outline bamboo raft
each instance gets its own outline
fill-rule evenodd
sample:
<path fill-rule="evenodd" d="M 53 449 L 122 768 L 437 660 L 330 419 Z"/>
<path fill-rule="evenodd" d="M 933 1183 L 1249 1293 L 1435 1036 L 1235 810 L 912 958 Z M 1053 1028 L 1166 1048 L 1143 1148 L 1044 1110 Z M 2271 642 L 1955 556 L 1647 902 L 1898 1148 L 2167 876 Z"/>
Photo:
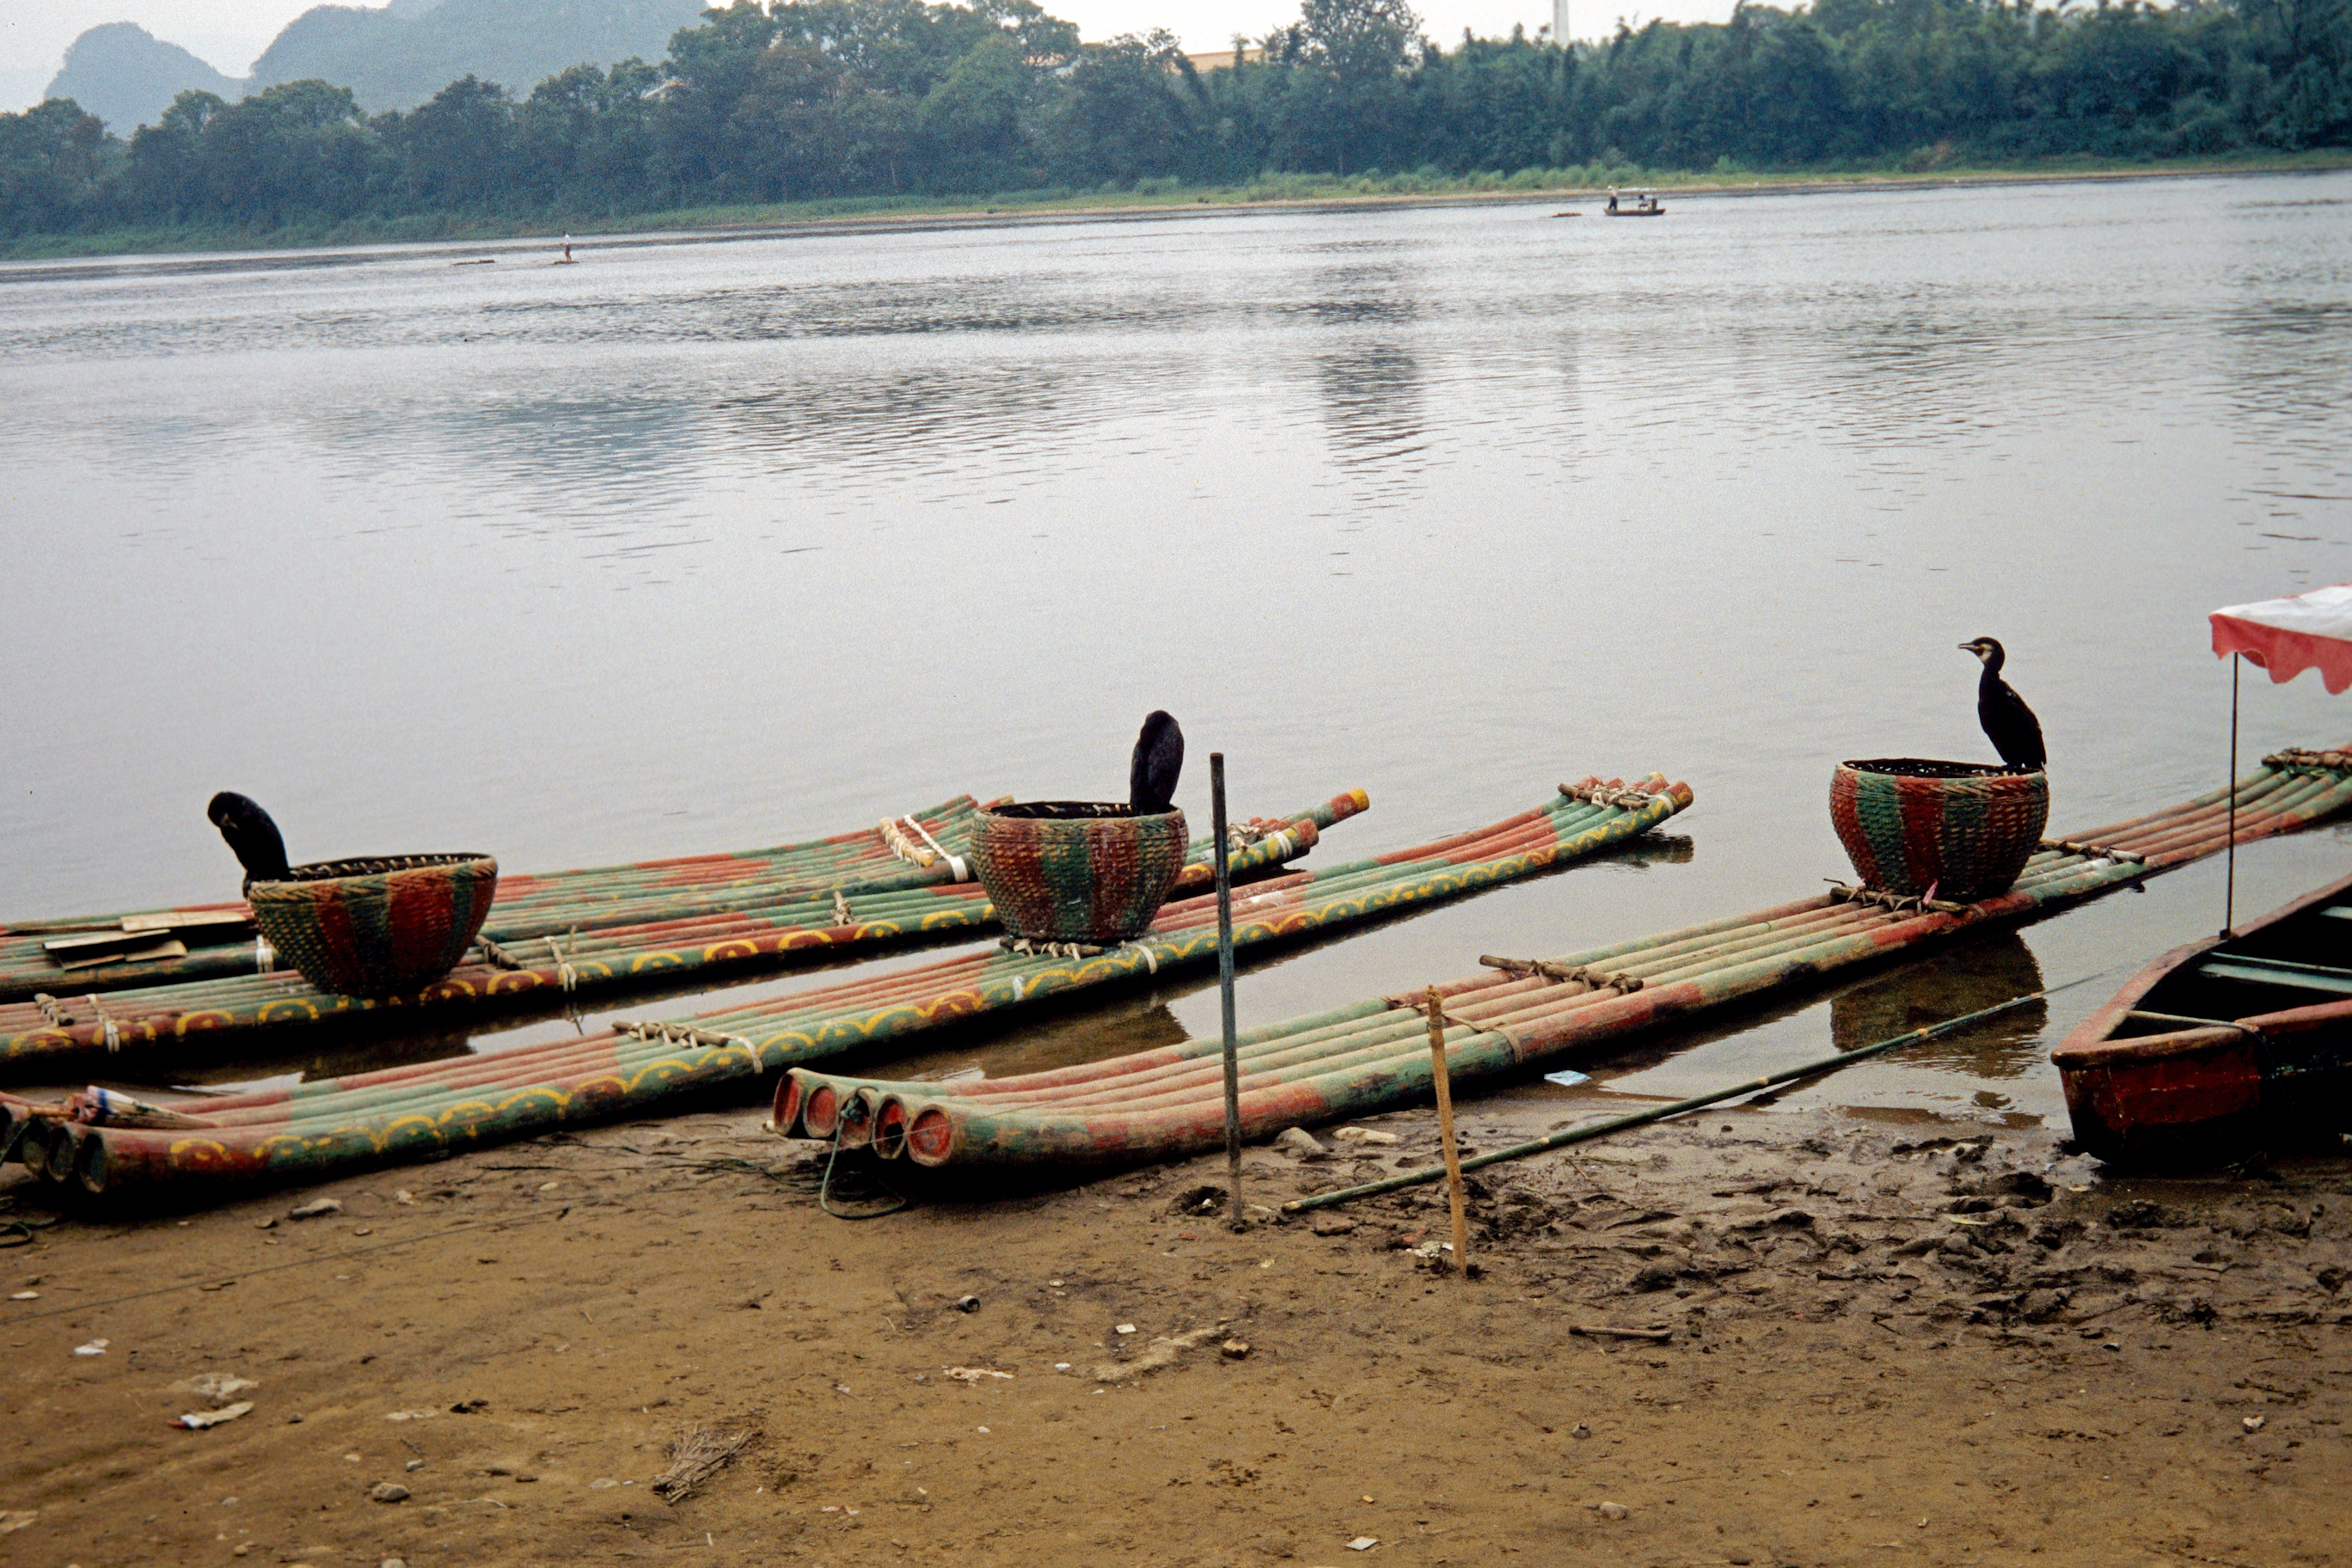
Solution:
<path fill-rule="evenodd" d="M 923 911 L 922 895 L 963 904 L 977 895 L 968 859 L 974 813 L 984 808 L 968 795 L 871 828 L 770 848 L 692 856 L 541 874 L 502 874 L 494 908 L 481 933 L 494 944 L 485 955 L 582 933 L 680 924 L 731 914 L 797 926 L 830 914 L 834 893 L 866 901 L 884 895 L 919 895 L 888 900 L 900 919 Z M 252 975 L 257 969 L 250 910 L 241 901 L 135 913 L 0 922 L 0 1004 L 28 1001 L 39 994 L 74 996 L 200 979 Z M 1208 886 L 1207 839 L 1191 845 L 1182 891 Z M 1341 809 L 1328 819 L 1313 813 L 1319 829 L 1351 813 Z"/>
<path fill-rule="evenodd" d="M 953 874 L 945 863 L 816 891 L 792 888 L 774 901 L 677 913 L 669 893 L 619 900 L 616 910 L 666 913 L 663 919 L 595 926 L 528 943 L 516 934 L 492 938 L 449 974 L 413 994 L 371 1000 L 322 991 L 288 970 L 111 992 L 0 1003 L 0 1072 L 21 1073 L 79 1055 L 201 1046 L 209 1053 L 247 1048 L 318 1024 L 387 1014 L 417 1016 L 420 1028 L 451 1017 L 570 1000 L 574 993 L 667 985 L 814 950 L 837 950 L 993 927 L 996 914 L 984 891 L 974 881 L 898 883 L 905 875 Z M 1254 840 L 1229 856 L 1235 875 L 1255 875 L 1300 856 L 1318 843 L 1321 829 L 1369 808 L 1368 796 L 1357 789 L 1279 823 L 1253 823 Z M 1196 889 L 1211 880 L 1208 839 L 1192 844 L 1177 889 Z M 713 856 L 693 862 L 704 890 L 749 888 L 721 879 Z M 489 925 L 512 932 L 499 918 L 509 882 L 503 879 Z M 551 907 L 579 913 L 583 904 L 558 900 Z M 526 909 L 551 907 L 527 892 Z"/>
<path fill-rule="evenodd" d="M 1825 973 L 1885 960 L 2055 908 L 2219 852 L 2229 843 L 2230 791 L 2219 791 L 2174 808 L 2085 832 L 2036 852 L 2009 891 L 1963 906 L 1844 889 L 1762 910 L 1543 961 L 1482 956 L 1486 973 L 1442 986 L 1448 1077 L 1454 1087 L 1522 1072 L 1532 1064 L 1592 1051 L 1634 1033 L 1811 983 Z M 780 1134 L 836 1139 L 927 1166 L 1090 1166 L 1181 1158 L 1223 1144 L 1223 1043 L 1211 1038 L 1062 1069 L 953 1085 L 850 1079 L 794 1068 L 779 1087 L 773 1127 Z M 1423 989 L 1257 1028 L 1240 1037 L 1240 1121 L 1244 1138 L 1428 1101 L 1434 1079 Z M 2302 827 L 2352 803 L 2352 768 L 2270 766 L 2236 787 L 2236 837 L 2241 843 Z"/>
<path fill-rule="evenodd" d="M 712 1091 L 741 1093 L 766 1075 L 793 1064 L 897 1046 L 924 1031 L 1215 960 L 1214 894 L 1167 904 L 1140 938 L 1108 951 L 1015 952 L 1012 943 L 890 974 L 853 980 L 673 1022 L 642 1024 L 499 1055 L 464 1057 L 207 1100 L 168 1110 L 97 1090 L 56 1106 L 0 1095 L 0 1155 L 85 1192 L 119 1195 L 163 1189 L 190 1201 L 234 1183 L 308 1181 L 362 1167 L 425 1158 L 611 1117 L 653 1114 Z M 1234 942 L 1244 950 L 1294 941 L 1534 875 L 1628 841 L 1685 808 L 1691 790 L 1654 775 L 1636 785 L 1589 779 L 1538 808 L 1429 845 L 1318 870 L 1291 872 L 1237 890 Z"/>

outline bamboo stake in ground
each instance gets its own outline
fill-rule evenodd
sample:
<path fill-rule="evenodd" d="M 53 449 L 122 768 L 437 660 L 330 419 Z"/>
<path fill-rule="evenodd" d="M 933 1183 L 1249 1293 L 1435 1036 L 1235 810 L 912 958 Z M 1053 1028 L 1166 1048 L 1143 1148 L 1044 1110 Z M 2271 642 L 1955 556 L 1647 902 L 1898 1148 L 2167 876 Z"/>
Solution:
<path fill-rule="evenodd" d="M 1239 1118 L 1239 1089 L 1230 869 L 1223 753 L 1211 753 L 1213 876 L 1217 899 L 1219 976 L 1220 980 L 1225 1118 L 1229 1172 L 1230 1226 L 1236 1233 L 1245 1228 L 1241 1190 L 1241 1145 Z"/>
<path fill-rule="evenodd" d="M 1426 1005 L 1434 1086 L 1439 1119 L 1441 1145 L 1449 1189 L 1453 1250 L 1456 1268 L 1467 1275 L 1465 1193 L 1455 1138 L 1450 1092 L 1450 1074 L 1445 1051 L 1443 998 L 1433 984 L 1427 991 Z"/>

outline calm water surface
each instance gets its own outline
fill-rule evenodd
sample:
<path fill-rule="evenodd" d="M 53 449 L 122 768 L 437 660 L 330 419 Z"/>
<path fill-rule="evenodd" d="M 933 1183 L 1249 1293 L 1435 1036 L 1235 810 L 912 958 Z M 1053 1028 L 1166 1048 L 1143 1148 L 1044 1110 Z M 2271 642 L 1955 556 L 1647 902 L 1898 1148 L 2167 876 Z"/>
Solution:
<path fill-rule="evenodd" d="M 1244 1026 L 1473 970 L 1479 952 L 1551 953 L 1795 898 L 1847 871 L 1823 806 L 1832 763 L 1853 755 L 1984 756 L 1965 637 L 1996 635 L 2050 736 L 2055 830 L 2093 826 L 2215 785 L 2226 761 L 2228 675 L 2205 645 L 2210 608 L 2352 577 L 2352 174 L 1682 201 L 1655 224 L 1554 218 L 1560 203 L 612 242 L 555 268 L 544 246 L 399 248 L 0 267 L 0 560 L 12 760 L 0 808 L 0 910 L 39 914 L 231 896 L 237 871 L 200 810 L 224 786 L 264 800 L 299 858 L 478 847 L 524 870 L 763 844 L 836 831 L 958 792 L 1116 797 L 1140 715 L 1162 705 L 1183 720 L 1194 761 L 1179 802 L 1205 823 L 1207 752 L 1225 751 L 1238 812 L 1287 809 L 1361 784 L 1375 809 L 1331 835 L 1323 861 L 1416 843 L 1537 803 L 1563 777 L 1664 770 L 1698 791 L 1671 843 L 1251 966 L 1240 994 Z M 1665 1037 L 1598 1065 L 1612 1092 L 1683 1094 L 2149 954 L 2219 922 L 2218 864 L 1711 1033 Z M 2046 1046 L 2113 987 L 2110 979 L 1934 1053 L 1852 1071 L 1799 1098 L 1897 1114 L 2063 1116 Z M 931 1050 L 913 1065 L 1050 1060 L 1215 1029 L 1214 987 L 1193 984 Z M 2305 682 L 2249 687 L 2244 750 L 2346 740 L 2352 711 Z M 2242 858 L 2240 909 L 2261 910 L 2347 868 L 2341 830 Z M 1580 1100 L 1540 1085 L 1510 1098 L 1537 1118 Z M 490 1049 L 571 1026 L 558 1020 L 477 1037 Z"/>

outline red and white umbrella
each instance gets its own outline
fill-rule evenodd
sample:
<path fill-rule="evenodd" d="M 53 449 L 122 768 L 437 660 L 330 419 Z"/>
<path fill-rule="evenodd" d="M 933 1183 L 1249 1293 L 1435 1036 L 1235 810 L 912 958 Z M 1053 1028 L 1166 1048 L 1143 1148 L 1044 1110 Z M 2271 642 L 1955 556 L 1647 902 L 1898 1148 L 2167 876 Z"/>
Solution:
<path fill-rule="evenodd" d="M 2214 654 L 2232 658 L 2232 706 L 2231 730 L 2231 836 L 2222 935 L 2230 931 L 2234 900 L 2235 781 L 2237 770 L 2240 660 L 2249 661 L 2268 671 L 2273 683 L 2284 683 L 2309 668 L 2317 668 L 2327 693 L 2340 694 L 2352 686 L 2352 584 L 2336 584 L 2294 595 L 2224 607 L 2210 614 Z"/>
<path fill-rule="evenodd" d="M 2304 595 L 2225 607 L 2210 614 L 2215 656 L 2239 655 L 2270 672 L 2273 683 L 2284 683 L 2308 668 L 2319 668 L 2326 691 L 2338 695 L 2352 686 L 2352 584 L 2338 584 L 2314 590 Z"/>

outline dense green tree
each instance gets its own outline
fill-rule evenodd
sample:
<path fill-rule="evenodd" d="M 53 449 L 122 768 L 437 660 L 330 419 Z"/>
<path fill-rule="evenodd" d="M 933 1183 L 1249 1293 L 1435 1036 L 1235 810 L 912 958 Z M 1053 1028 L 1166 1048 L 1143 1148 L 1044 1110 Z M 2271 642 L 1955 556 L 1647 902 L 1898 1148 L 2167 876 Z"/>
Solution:
<path fill-rule="evenodd" d="M 1108 182 L 1129 185 L 1139 178 L 1176 176 L 1190 172 L 1196 156 L 1204 109 L 1200 79 L 1171 34 L 1158 30 L 1142 37 L 1124 36 L 1085 50 L 1066 74 L 1066 89 L 1053 105 L 1041 129 L 1045 157 L 1053 178 L 1075 185 Z"/>
<path fill-rule="evenodd" d="M 363 216 L 509 214 L 560 221 L 697 204 L 1183 180 L 1244 181 L 1267 172 L 1509 171 L 1572 165 L 1796 167 L 1834 160 L 1909 163 L 2083 153 L 2134 157 L 2352 145 L 2352 0 L 2113 0 L 2090 7 L 2022 0 L 1823 0 L 1786 9 L 1741 1 L 1726 25 L 1650 24 L 1572 50 L 1523 34 L 1433 47 L 1403 0 L 1305 0 L 1297 19 L 1266 36 L 1265 59 L 1199 73 L 1165 32 L 1089 45 L 1032 0 L 734 0 L 673 35 L 666 61 L 574 66 L 546 78 L 520 103 L 494 83 L 463 76 L 413 110 L 363 118 L 350 89 L 318 79 L 285 82 L 237 102 L 190 91 L 125 143 L 68 100 L 0 118 L 0 237 L 138 224 L 321 225 Z"/>
<path fill-rule="evenodd" d="M 396 169 L 392 200 L 403 208 L 443 211 L 488 211 L 509 198 L 516 144 L 514 107 L 503 87 L 467 76 L 446 88 L 407 115 L 387 114 L 378 123 Z"/>
<path fill-rule="evenodd" d="M 66 232 L 80 226 L 95 205 L 106 141 L 103 123 L 69 99 L 50 100 L 19 115 L 0 115 L 0 232 L 20 233 Z"/>

